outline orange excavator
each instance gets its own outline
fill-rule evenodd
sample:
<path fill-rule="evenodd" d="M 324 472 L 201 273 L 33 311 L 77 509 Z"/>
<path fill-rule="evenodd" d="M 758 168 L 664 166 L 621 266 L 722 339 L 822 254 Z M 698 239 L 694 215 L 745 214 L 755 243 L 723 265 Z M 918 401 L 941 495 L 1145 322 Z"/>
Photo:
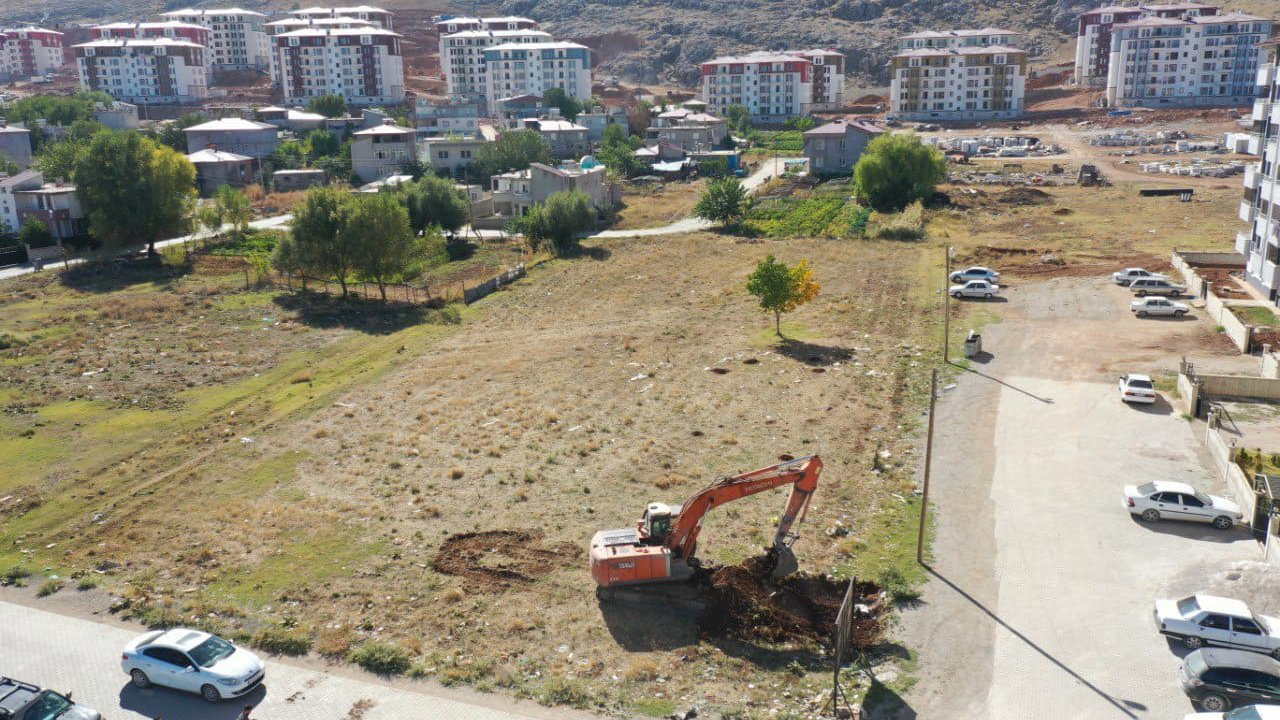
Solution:
<path fill-rule="evenodd" d="M 695 552 L 703 518 L 711 509 L 744 497 L 791 484 L 791 494 L 766 557 L 766 566 L 773 577 L 783 577 L 796 571 L 799 565 L 790 547 L 797 537 L 791 527 L 803 519 L 818 482 L 823 465 L 819 456 L 812 455 L 739 475 L 720 479 L 704 489 L 679 508 L 656 502 L 648 505 L 636 528 L 598 531 L 592 538 L 590 549 L 591 572 L 598 585 L 597 595 L 604 599 L 617 587 L 689 579 L 699 567 Z"/>

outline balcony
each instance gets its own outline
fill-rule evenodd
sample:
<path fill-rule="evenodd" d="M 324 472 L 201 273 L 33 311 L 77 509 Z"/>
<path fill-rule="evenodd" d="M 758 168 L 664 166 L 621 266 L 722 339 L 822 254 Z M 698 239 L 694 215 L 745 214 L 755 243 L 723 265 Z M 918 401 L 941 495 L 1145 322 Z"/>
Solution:
<path fill-rule="evenodd" d="M 1235 246 L 1236 252 L 1247 258 L 1248 255 L 1250 240 L 1251 239 L 1249 233 L 1245 232 L 1237 232 Z"/>
<path fill-rule="evenodd" d="M 1253 204 L 1247 201 L 1242 201 L 1239 210 L 1239 218 L 1244 222 L 1249 223 L 1253 222 L 1255 210 Z"/>
<path fill-rule="evenodd" d="M 1267 100 L 1260 99 L 1255 101 L 1251 117 L 1254 123 L 1265 120 L 1267 109 Z"/>
<path fill-rule="evenodd" d="M 1261 87 L 1269 87 L 1276 81 L 1276 68 L 1275 64 L 1261 63 L 1258 69 L 1256 84 Z"/>
<path fill-rule="evenodd" d="M 1254 155 L 1262 155 L 1263 141 L 1261 136 L 1257 135 L 1253 135 L 1248 139 L 1247 150 L 1247 154 Z"/>
<path fill-rule="evenodd" d="M 1248 190 L 1255 190 L 1259 186 L 1260 172 L 1260 164 L 1254 163 L 1246 166 L 1244 173 L 1244 187 Z"/>
<path fill-rule="evenodd" d="M 1270 115 L 1272 124 L 1280 123 L 1280 102 L 1273 104 Z"/>

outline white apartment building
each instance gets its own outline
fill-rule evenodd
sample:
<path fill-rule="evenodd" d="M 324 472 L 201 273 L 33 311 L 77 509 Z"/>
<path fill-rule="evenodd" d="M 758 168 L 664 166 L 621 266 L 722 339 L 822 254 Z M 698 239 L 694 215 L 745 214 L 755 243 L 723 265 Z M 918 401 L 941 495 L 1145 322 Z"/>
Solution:
<path fill-rule="evenodd" d="M 809 59 L 790 54 L 758 51 L 742 56 L 729 56 L 716 58 L 701 64 L 702 82 L 702 97 L 713 114 L 723 116 L 730 105 L 746 106 L 753 121 L 764 123 L 780 123 L 792 117 L 808 114 L 812 110 L 813 85 L 813 64 Z"/>
<path fill-rule="evenodd" d="M 534 29 L 515 29 L 511 30 L 467 30 L 441 36 L 439 45 L 441 65 L 449 94 L 472 96 L 483 98 L 487 96 L 488 81 L 484 53 L 486 49 L 500 45 L 517 44 L 550 43 L 553 39 L 550 33 Z"/>
<path fill-rule="evenodd" d="M 209 9 L 196 9 L 188 8 L 162 13 L 163 17 L 203 26 L 210 29 L 211 37 L 208 49 L 212 68 L 216 70 L 268 70 L 270 61 L 270 47 L 264 25 L 266 16 L 261 13 L 239 8 Z"/>
<path fill-rule="evenodd" d="M 435 22 L 438 35 L 442 36 L 455 33 L 469 31 L 529 30 L 538 29 L 538 22 L 528 18 L 515 16 L 491 17 L 487 18 L 473 17 L 446 17 L 437 18 Z"/>
<path fill-rule="evenodd" d="M 404 98 L 404 69 L 400 34 L 378 27 L 331 28 L 307 28 L 277 35 L 273 38 L 285 105 L 305 104 L 312 97 L 329 94 L 340 95 L 350 104 L 359 105 L 399 104 Z"/>
<path fill-rule="evenodd" d="M 1082 13 L 1078 20 L 1074 75 L 1074 80 L 1078 85 L 1106 87 L 1108 76 L 1112 33 L 1115 25 L 1127 23 L 1145 17 L 1172 18 L 1185 19 L 1198 16 L 1216 15 L 1220 10 L 1215 6 L 1194 2 L 1180 2 L 1167 4 L 1107 5 Z"/>
<path fill-rule="evenodd" d="M 8 80 L 21 77 L 31 77 L 51 73 L 64 64 L 63 49 L 63 33 L 34 27 L 0 29 L 0 80 Z"/>
<path fill-rule="evenodd" d="M 394 31 L 393 13 L 380 8 L 365 5 L 363 6 L 331 7 L 312 7 L 291 11 L 287 14 L 292 17 L 304 19 L 347 18 L 370 21 L 385 30 Z"/>
<path fill-rule="evenodd" d="M 1268 40 L 1262 47 L 1264 56 L 1260 61 L 1255 78 L 1256 99 L 1252 113 L 1253 129 L 1249 152 L 1261 156 L 1261 161 L 1247 168 L 1244 177 L 1244 197 L 1240 207 L 1240 219 L 1249 225 L 1236 235 L 1236 250 L 1246 258 L 1246 279 L 1275 302 L 1280 298 L 1280 40 Z"/>
<path fill-rule="evenodd" d="M 1183 17 L 1144 17 L 1113 26 L 1106 93 L 1107 105 L 1115 107 L 1221 106 L 1247 105 L 1253 101 L 1260 52 L 1257 46 L 1271 35 L 1272 21 L 1243 12 Z"/>
<path fill-rule="evenodd" d="M 1019 36 L 1016 32 L 993 28 L 942 31 L 926 31 L 905 36 L 899 44 L 900 51 L 891 59 L 890 118 L 911 120 L 972 121 L 1018 118 L 1024 113 L 1027 52 L 1016 46 Z"/>
<path fill-rule="evenodd" d="M 812 65 L 812 94 L 810 111 L 839 111 L 844 102 L 845 71 L 846 55 L 831 49 L 811 49 L 807 50 L 786 51 L 786 54 L 793 55 L 809 60 Z"/>
<path fill-rule="evenodd" d="M 119 22 L 96 26 L 92 30 L 95 37 L 100 39 L 119 38 L 151 38 L 166 37 L 176 39 L 184 39 L 209 49 L 212 42 L 212 31 L 207 27 L 179 20 L 131 23 L 127 22 Z M 210 53 L 205 53 L 206 66 L 209 67 L 212 60 Z"/>
<path fill-rule="evenodd" d="M 180 104 L 200 102 L 207 97 L 206 48 L 187 39 L 161 38 L 123 38 L 101 39 L 73 46 L 82 86 L 86 89 L 106 91 L 115 99 L 142 105 L 155 104 Z"/>
<path fill-rule="evenodd" d="M 535 42 L 531 43 L 511 43 L 494 46 L 483 50 L 487 75 L 487 101 L 490 107 L 497 107 L 497 100 L 525 94 L 542 96 L 546 90 L 554 87 L 563 89 L 569 97 L 587 101 L 591 96 L 592 64 L 590 50 L 586 46 L 569 42 Z"/>
<path fill-rule="evenodd" d="M 268 41 L 271 48 L 269 73 L 274 86 L 281 87 L 281 77 L 279 63 L 279 54 L 274 51 L 275 45 L 275 36 L 297 30 L 309 28 L 340 29 L 359 27 L 379 27 L 374 21 L 364 19 L 344 17 L 325 17 L 305 18 L 292 16 L 263 24 L 268 36 Z"/>

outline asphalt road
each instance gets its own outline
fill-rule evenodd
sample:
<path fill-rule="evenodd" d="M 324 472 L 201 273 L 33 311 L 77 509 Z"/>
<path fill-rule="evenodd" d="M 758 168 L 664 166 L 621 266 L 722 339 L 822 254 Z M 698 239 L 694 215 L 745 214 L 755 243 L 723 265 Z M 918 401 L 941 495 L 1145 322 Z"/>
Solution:
<path fill-rule="evenodd" d="M 211 705 L 196 696 L 156 687 L 143 690 L 133 687 L 120 669 L 120 649 L 141 631 L 0 601 L 0 674 L 64 692 L 71 691 L 76 701 L 100 711 L 107 720 L 163 719 L 168 720 L 234 720 L 246 702 L 255 706 L 254 717 L 264 720 L 519 720 L 558 718 L 587 718 L 583 714 L 506 701 L 502 698 L 436 689 L 424 682 L 398 681 L 391 685 L 364 673 L 334 674 L 325 670 L 267 658 L 266 683 L 245 698 Z"/>

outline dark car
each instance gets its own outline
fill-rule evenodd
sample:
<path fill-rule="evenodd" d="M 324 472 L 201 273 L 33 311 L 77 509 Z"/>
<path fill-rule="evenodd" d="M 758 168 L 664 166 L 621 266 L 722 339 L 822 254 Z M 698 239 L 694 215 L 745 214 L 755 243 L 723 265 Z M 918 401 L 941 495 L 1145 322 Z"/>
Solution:
<path fill-rule="evenodd" d="M 1245 651 L 1213 648 L 1194 651 L 1184 658 L 1180 671 L 1180 678 L 1185 692 L 1192 701 L 1206 712 L 1224 712 L 1233 707 L 1261 703 L 1280 703 L 1280 662 L 1266 656 Z"/>
<path fill-rule="evenodd" d="M 101 720 L 101 716 L 98 712 L 72 702 L 69 695 L 63 695 L 50 690 L 43 690 L 36 686 L 0 676 L 0 720 Z"/>

